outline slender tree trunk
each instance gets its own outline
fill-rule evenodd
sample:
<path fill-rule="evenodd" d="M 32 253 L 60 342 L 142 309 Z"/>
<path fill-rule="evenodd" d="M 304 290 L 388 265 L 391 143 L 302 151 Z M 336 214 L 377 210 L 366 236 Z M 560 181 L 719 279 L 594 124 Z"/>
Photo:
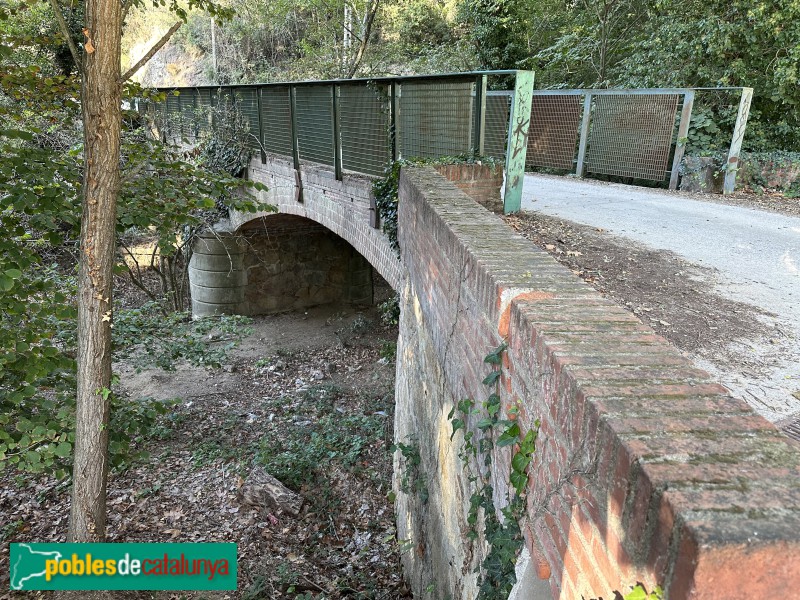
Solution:
<path fill-rule="evenodd" d="M 104 540 L 106 524 L 106 485 L 108 470 L 109 389 L 111 376 L 111 304 L 115 235 L 116 207 L 120 184 L 120 142 L 121 116 L 120 53 L 122 6 L 121 0 L 85 0 L 85 33 L 82 105 L 84 128 L 84 169 L 78 297 L 78 379 L 72 500 L 68 537 L 70 542 L 95 542 Z"/>
<path fill-rule="evenodd" d="M 374 20 L 380 4 L 380 0 L 371 0 L 367 8 L 362 27 L 361 38 L 356 55 L 347 73 L 345 78 L 349 79 L 354 77 L 364 57 L 369 41 Z"/>

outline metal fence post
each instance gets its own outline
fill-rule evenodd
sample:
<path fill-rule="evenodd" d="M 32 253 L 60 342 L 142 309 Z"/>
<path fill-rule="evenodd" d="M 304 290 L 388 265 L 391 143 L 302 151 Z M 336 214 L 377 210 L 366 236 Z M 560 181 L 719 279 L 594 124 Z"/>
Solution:
<path fill-rule="evenodd" d="M 216 88 L 211 91 L 210 96 L 211 118 L 211 125 L 210 129 L 212 133 L 216 127 L 217 121 L 217 109 L 219 105 L 220 88 Z"/>
<path fill-rule="evenodd" d="M 186 120 L 184 113 L 184 108 L 183 93 L 179 93 L 177 97 L 178 103 L 178 126 L 179 136 L 182 143 L 184 139 L 184 125 Z"/>
<path fill-rule="evenodd" d="M 485 138 L 486 108 L 487 76 L 484 74 L 477 76 L 475 84 L 475 89 L 474 122 L 473 151 L 476 156 L 483 156 L 484 152 Z"/>
<path fill-rule="evenodd" d="M 393 81 L 390 85 L 390 133 L 392 148 L 392 160 L 399 160 L 401 156 L 401 150 L 399 124 L 399 106 L 400 102 L 399 98 L 400 94 L 401 84 Z"/>
<path fill-rule="evenodd" d="M 521 205 L 528 138 L 531 116 L 534 75 L 532 71 L 517 71 L 515 79 L 514 97 L 510 111 L 505 180 L 504 201 L 504 214 L 516 213 L 521 209 Z"/>
<path fill-rule="evenodd" d="M 723 190 L 723 194 L 729 194 L 734 192 L 738 168 L 739 168 L 739 156 L 748 119 L 753 92 L 752 88 L 747 87 L 743 88 L 732 138 L 725 169 L 725 176 Z"/>
<path fill-rule="evenodd" d="M 292 143 L 292 155 L 295 172 L 296 201 L 303 202 L 303 193 L 300 167 L 299 148 L 297 126 L 296 93 L 296 87 L 291 84 L 288 88 L 291 133 Z"/>
<path fill-rule="evenodd" d="M 669 189 L 673 190 L 677 189 L 680 165 L 684 155 L 691 118 L 695 93 L 694 90 L 689 90 L 684 95 L 684 101 L 678 131 L 669 185 Z"/>
<path fill-rule="evenodd" d="M 200 93 L 199 89 L 195 89 L 192 97 L 193 117 L 193 134 L 195 142 L 199 138 L 200 134 L 200 126 L 199 117 L 201 104 Z"/>
<path fill-rule="evenodd" d="M 334 171 L 336 180 L 342 181 L 342 152 L 340 132 L 340 115 L 339 98 L 340 86 L 331 84 L 330 88 L 332 96 L 332 112 L 333 128 Z"/>
<path fill-rule="evenodd" d="M 169 127 L 168 112 L 167 108 L 168 104 L 168 95 L 166 95 L 163 103 L 162 118 L 162 133 L 161 131 L 162 142 L 166 143 L 168 138 L 169 132 Z"/>
<path fill-rule="evenodd" d="M 263 114 L 262 91 L 262 87 L 256 88 L 257 110 L 258 111 L 259 143 L 260 155 L 262 164 L 266 164 L 266 155 L 264 141 Z"/>
<path fill-rule="evenodd" d="M 586 152 L 588 144 L 589 129 L 591 116 L 591 112 L 592 94 L 587 92 L 584 98 L 583 112 L 581 124 L 579 143 L 578 153 L 576 165 L 576 175 L 583 178 L 584 172 L 584 165 Z"/>

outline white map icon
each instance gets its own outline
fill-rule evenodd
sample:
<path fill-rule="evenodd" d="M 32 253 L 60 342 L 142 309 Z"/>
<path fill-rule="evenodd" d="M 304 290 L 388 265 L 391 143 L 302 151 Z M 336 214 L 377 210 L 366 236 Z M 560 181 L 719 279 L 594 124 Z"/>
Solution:
<path fill-rule="evenodd" d="M 17 545 L 16 559 L 11 566 L 10 571 L 10 586 L 12 590 L 18 590 L 22 589 L 24 582 L 37 577 L 45 577 L 45 561 L 49 559 L 52 560 L 58 560 L 62 557 L 61 553 L 53 551 L 45 552 L 33 550 L 29 544 L 21 543 Z M 27 572 L 23 569 L 30 568 L 30 562 L 34 562 L 35 566 L 32 572 Z M 41 563 L 39 571 L 39 560 Z"/>

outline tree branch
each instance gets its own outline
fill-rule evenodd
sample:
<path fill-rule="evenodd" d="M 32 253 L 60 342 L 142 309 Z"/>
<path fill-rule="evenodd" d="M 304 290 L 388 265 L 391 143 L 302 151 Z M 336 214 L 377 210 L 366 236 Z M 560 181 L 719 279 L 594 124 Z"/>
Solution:
<path fill-rule="evenodd" d="M 57 0 L 50 0 L 50 3 L 62 34 L 64 37 L 77 68 L 82 73 L 83 66 L 80 54 L 70 34 L 69 28 L 64 17 Z"/>
<path fill-rule="evenodd" d="M 133 3 L 132 0 L 128 0 L 123 2 L 122 3 L 122 23 L 124 24 L 130 9 Z"/>
<path fill-rule="evenodd" d="M 123 83 L 129 79 L 161 49 L 169 40 L 176 31 L 180 28 L 184 21 L 177 21 L 166 33 L 140 60 L 123 74 L 119 83 Z"/>

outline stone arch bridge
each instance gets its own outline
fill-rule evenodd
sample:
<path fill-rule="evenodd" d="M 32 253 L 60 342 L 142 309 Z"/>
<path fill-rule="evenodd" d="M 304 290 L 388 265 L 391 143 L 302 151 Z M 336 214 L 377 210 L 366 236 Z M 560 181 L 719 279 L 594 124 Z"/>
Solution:
<path fill-rule="evenodd" d="M 476 599 L 479 568 L 488 551 L 484 542 L 467 539 L 472 484 L 458 456 L 463 434 L 452 435 L 451 410 L 462 398 L 485 399 L 486 354 L 505 342 L 499 389 L 502 416 L 514 414 L 523 433 L 541 425 L 525 492 L 525 513 L 520 523 L 524 546 L 518 565 L 514 599 L 613 598 L 640 581 L 649 589 L 661 585 L 669 599 L 697 598 L 727 600 L 794 596 L 800 588 L 800 450 L 796 445 L 622 308 L 607 300 L 547 255 L 517 235 L 483 205 L 500 184 L 493 168 L 471 166 L 402 169 L 399 196 L 399 256 L 376 224 L 369 177 L 342 170 L 341 156 L 327 165 L 300 160 L 296 147 L 294 157 L 265 152 L 251 162 L 248 176 L 270 188 L 260 198 L 278 207 L 278 213 L 231 216 L 231 230 L 247 243 L 226 248 L 227 308 L 249 314 L 342 300 L 357 302 L 370 300 L 372 267 L 401 295 L 401 320 L 398 346 L 395 433 L 397 441 L 417 440 L 428 498 L 402 492 L 396 482 L 398 539 L 410 540 L 412 548 L 402 559 L 416 599 Z M 510 450 L 494 448 L 491 479 L 496 511 L 502 509 L 509 492 Z M 231 268 L 231 253 L 238 255 L 241 267 Z M 476 422 L 466 426 L 478 435 Z"/>

